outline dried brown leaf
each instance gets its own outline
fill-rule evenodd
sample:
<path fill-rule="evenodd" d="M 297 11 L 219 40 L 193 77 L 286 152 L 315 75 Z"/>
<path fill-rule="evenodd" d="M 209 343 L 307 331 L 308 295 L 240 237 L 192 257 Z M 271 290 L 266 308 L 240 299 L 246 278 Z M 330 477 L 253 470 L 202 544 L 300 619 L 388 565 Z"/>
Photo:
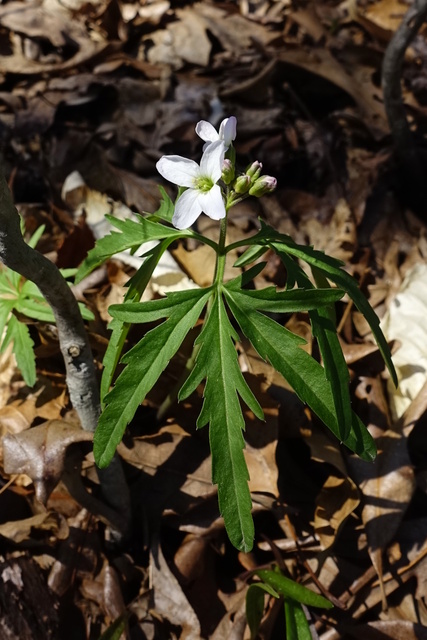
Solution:
<path fill-rule="evenodd" d="M 412 497 L 416 486 L 413 468 L 409 456 L 407 448 L 407 439 L 399 434 L 389 430 L 376 440 L 378 451 L 377 459 L 372 463 L 365 462 L 359 458 L 352 456 L 347 459 L 352 479 L 357 483 L 363 495 L 362 519 L 365 525 L 371 559 L 381 581 L 383 574 L 383 553 L 387 546 L 393 538 L 400 524 Z"/>
<path fill-rule="evenodd" d="M 65 539 L 68 535 L 69 530 L 66 520 L 60 514 L 47 511 L 25 519 L 16 521 L 10 521 L 0 525 L 0 535 L 12 540 L 16 543 L 19 543 L 30 538 L 33 529 L 40 531 L 47 531 L 50 535 L 54 535 L 58 539 Z"/>
<path fill-rule="evenodd" d="M 93 435 L 63 421 L 57 420 L 51 420 L 41 425 L 17 434 L 10 434 L 3 437 L 4 460 L 5 472 L 9 474 L 26 474 L 33 480 L 37 497 L 39 501 L 45 504 L 50 494 L 60 479 L 64 468 L 64 461 L 67 448 L 72 444 L 79 442 L 92 440 Z"/>
<path fill-rule="evenodd" d="M 324 549 L 327 549 L 332 546 L 335 540 L 341 526 L 349 516 L 358 506 L 360 502 L 359 494 L 356 486 L 350 478 L 330 475 L 324 484 L 320 493 L 316 499 L 316 507 L 314 519 L 314 529 Z"/>
<path fill-rule="evenodd" d="M 389 620 L 387 621 L 376 621 L 350 628 L 348 630 L 352 638 L 363 640 L 383 640 L 386 638 L 392 640 L 427 640 L 427 628 L 423 625 L 401 620 Z"/>
<path fill-rule="evenodd" d="M 171 571 L 164 557 L 158 540 L 154 540 L 150 550 L 150 559 L 151 577 L 156 613 L 170 621 L 172 624 L 182 626 L 182 631 L 179 640 L 200 640 L 200 624 L 195 612 L 188 601 L 179 583 Z"/>

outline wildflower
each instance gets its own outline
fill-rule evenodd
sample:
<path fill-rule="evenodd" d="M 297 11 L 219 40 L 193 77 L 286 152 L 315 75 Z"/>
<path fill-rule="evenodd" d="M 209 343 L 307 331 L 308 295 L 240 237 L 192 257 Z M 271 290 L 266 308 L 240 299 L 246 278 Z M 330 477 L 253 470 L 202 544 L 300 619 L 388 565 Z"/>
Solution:
<path fill-rule="evenodd" d="M 258 178 L 253 185 L 249 188 L 249 194 L 256 197 L 260 197 L 267 193 L 270 193 L 274 191 L 277 185 L 277 179 L 273 177 L 267 175 L 263 175 Z"/>
<path fill-rule="evenodd" d="M 202 121 L 198 122 L 195 129 L 198 136 L 207 143 L 203 146 L 203 151 L 212 143 L 219 140 L 224 142 L 226 152 L 236 137 L 236 126 L 237 122 L 236 117 L 232 116 L 225 119 L 221 122 L 218 133 L 212 124 L 206 121 Z"/>
<path fill-rule="evenodd" d="M 164 156 L 157 162 L 156 167 L 158 171 L 164 178 L 177 185 L 187 188 L 176 201 L 174 214 L 172 220 L 173 225 L 179 229 L 185 229 L 191 226 L 202 212 L 206 214 L 211 218 L 217 220 L 224 218 L 226 214 L 225 207 L 220 187 L 216 184 L 221 177 L 225 151 L 224 142 L 218 139 L 207 146 L 201 158 L 200 167 L 195 161 L 176 155 Z"/>

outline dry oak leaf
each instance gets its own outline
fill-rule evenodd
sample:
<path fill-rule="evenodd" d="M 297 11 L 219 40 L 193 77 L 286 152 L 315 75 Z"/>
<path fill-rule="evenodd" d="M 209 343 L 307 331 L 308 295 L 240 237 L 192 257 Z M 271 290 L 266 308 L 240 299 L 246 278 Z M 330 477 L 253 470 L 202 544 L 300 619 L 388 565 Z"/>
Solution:
<path fill-rule="evenodd" d="M 20 433 L 6 435 L 3 439 L 4 463 L 4 469 L 7 474 L 26 474 L 33 480 L 37 499 L 45 505 L 50 494 L 60 480 L 63 470 L 66 451 L 69 445 L 83 441 L 92 441 L 93 434 L 82 430 L 61 420 L 50 420 L 38 426 Z"/>
<path fill-rule="evenodd" d="M 68 537 L 69 530 L 65 518 L 60 514 L 47 511 L 43 513 L 36 514 L 31 517 L 20 520 L 7 522 L 0 525 L 0 535 L 12 540 L 16 543 L 19 543 L 30 538 L 32 529 L 48 531 L 58 539 L 64 539 Z"/>
<path fill-rule="evenodd" d="M 402 521 L 405 512 L 411 500 L 416 487 L 414 472 L 409 456 L 407 445 L 407 438 L 389 429 L 376 439 L 378 451 L 377 457 L 372 464 L 350 455 L 347 462 L 353 480 L 359 487 L 363 495 L 362 519 L 366 529 L 369 548 L 369 554 L 373 565 L 381 582 L 383 577 L 383 552 L 392 540 Z M 383 605 L 385 605 L 385 592 L 383 592 Z"/>

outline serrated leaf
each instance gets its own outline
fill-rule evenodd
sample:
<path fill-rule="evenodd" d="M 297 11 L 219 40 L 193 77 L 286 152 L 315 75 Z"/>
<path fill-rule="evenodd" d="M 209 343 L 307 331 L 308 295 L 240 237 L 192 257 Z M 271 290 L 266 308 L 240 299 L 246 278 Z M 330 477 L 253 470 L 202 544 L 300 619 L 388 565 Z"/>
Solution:
<path fill-rule="evenodd" d="M 17 365 L 20 370 L 26 384 L 31 387 L 36 383 L 36 371 L 34 351 L 34 343 L 30 336 L 29 328 L 23 323 L 19 322 L 15 316 L 11 315 L 9 319 L 5 338 L 2 346 L 6 346 L 9 342 L 13 341 L 13 352 L 15 356 Z"/>
<path fill-rule="evenodd" d="M 235 267 L 243 267 L 248 265 L 252 263 L 266 253 L 267 249 L 265 246 L 252 245 L 237 259 L 233 265 Z"/>
<path fill-rule="evenodd" d="M 209 423 L 209 430 L 212 459 L 212 472 L 213 482 L 218 485 L 218 493 L 219 505 L 230 541 L 238 548 L 246 552 L 252 548 L 254 532 L 251 510 L 252 504 L 248 484 L 249 475 L 243 453 L 243 449 L 245 445 L 243 436 L 244 420 L 238 394 L 255 415 L 262 420 L 263 412 L 244 379 L 239 367 L 236 350 L 233 343 L 238 337 L 228 318 L 221 295 L 216 295 L 200 335 L 196 341 L 199 349 L 194 367 L 179 393 L 179 400 L 188 397 L 205 378 L 206 380 L 203 406 L 196 426 L 201 427 Z"/>
<path fill-rule="evenodd" d="M 113 255 L 129 249 L 135 250 L 148 241 L 161 240 L 165 238 L 175 239 L 192 234 L 186 230 L 180 231 L 163 225 L 157 222 L 150 221 L 150 220 L 139 215 L 137 221 L 129 219 L 123 220 L 118 219 L 110 215 L 106 215 L 106 219 L 119 231 L 113 231 L 108 235 L 98 240 L 94 248 L 90 250 L 86 258 L 77 272 L 75 281 L 78 283 L 94 269 L 99 266 Z"/>
<path fill-rule="evenodd" d="M 276 571 L 261 569 L 254 573 L 265 583 L 272 587 L 276 592 L 285 597 L 290 598 L 300 603 L 311 606 L 327 609 L 333 608 L 333 604 L 323 596 L 316 593 Z"/>
<path fill-rule="evenodd" d="M 44 301 L 23 297 L 16 301 L 15 308 L 18 312 L 30 318 L 44 322 L 48 322 L 52 323 L 55 322 L 54 316 L 49 306 Z"/>
<path fill-rule="evenodd" d="M 286 598 L 285 597 L 284 604 L 286 631 L 286 640 L 312 640 L 312 636 L 306 616 L 301 604 L 293 600 Z"/>
<path fill-rule="evenodd" d="M 352 421 L 351 399 L 349 386 L 350 378 L 348 369 L 336 331 L 335 313 L 333 307 L 320 307 L 309 311 L 309 317 L 311 322 L 313 335 L 317 340 L 325 371 L 326 377 L 330 382 L 340 434 L 340 440 L 345 441 L 350 434 Z M 288 273 L 300 287 L 315 289 L 307 275 L 294 262 L 288 255 L 281 252 L 280 256 Z M 317 283 L 318 287 L 328 287 L 328 281 L 323 275 L 317 274 Z"/>
<path fill-rule="evenodd" d="M 159 207 L 156 212 L 148 215 L 148 219 L 154 221 L 158 219 L 161 219 L 167 222 L 171 223 L 175 208 L 175 205 L 163 187 L 159 185 L 158 187 L 162 197 Z"/>
<path fill-rule="evenodd" d="M 227 283 L 224 287 L 233 291 L 233 296 L 237 304 L 241 303 L 266 312 L 287 313 L 316 309 L 324 305 L 327 305 L 337 301 L 343 297 L 344 291 L 337 289 L 295 289 L 278 292 L 274 286 L 259 290 L 238 290 L 237 287 L 231 286 Z"/>
<path fill-rule="evenodd" d="M 116 318 L 111 321 L 108 328 L 111 332 L 108 346 L 104 356 L 103 363 L 104 367 L 100 387 L 101 405 L 104 406 L 104 399 L 110 388 L 118 362 L 119 362 L 125 341 L 131 325 Z M 167 238 L 151 249 L 145 254 L 146 258 L 144 262 L 127 284 L 127 291 L 125 295 L 124 302 L 135 302 L 139 301 L 143 294 L 155 268 L 164 252 L 172 241 Z"/>
<path fill-rule="evenodd" d="M 340 440 L 340 431 L 335 412 L 334 402 L 331 389 L 323 368 L 320 364 L 298 346 L 306 342 L 277 323 L 256 310 L 250 305 L 245 303 L 245 296 L 239 296 L 236 300 L 234 291 L 224 288 L 229 306 L 243 332 L 253 345 L 261 357 L 269 362 L 288 382 L 293 388 L 300 399 L 307 404 L 334 434 Z M 350 434 L 343 442 L 348 447 L 364 459 L 371 460 L 375 457 L 376 452 L 375 443 L 366 428 L 357 416 L 352 412 L 352 422 Z"/>
<path fill-rule="evenodd" d="M 354 278 L 341 268 L 341 262 L 334 259 L 310 247 L 302 247 L 295 244 L 291 245 L 284 245 L 273 243 L 271 245 L 276 251 L 280 251 L 282 248 L 296 257 L 303 259 L 309 264 L 317 269 L 341 288 L 346 291 L 358 309 L 364 316 L 370 327 L 379 349 L 393 381 L 396 386 L 398 384 L 396 372 L 391 358 L 391 354 L 385 337 L 380 328 L 380 321 L 377 315 L 365 297 L 360 291 L 357 283 Z"/>
<path fill-rule="evenodd" d="M 348 293 L 358 309 L 364 316 L 370 327 L 379 349 L 395 385 L 397 386 L 397 375 L 391 357 L 391 353 L 384 335 L 380 328 L 380 320 L 366 298 L 360 291 L 355 279 L 342 269 L 344 263 L 308 246 L 299 245 L 293 241 L 289 235 L 281 234 L 261 221 L 261 230 L 255 235 L 244 242 L 249 245 L 264 244 L 270 247 L 277 253 L 282 251 L 304 261 L 317 269 L 341 288 Z M 228 246 L 229 250 L 240 243 Z"/>
<path fill-rule="evenodd" d="M 246 613 L 246 618 L 251 634 L 251 640 L 255 640 L 264 612 L 264 597 L 266 592 L 276 598 L 279 598 L 279 594 L 270 586 L 261 582 L 257 582 L 249 586 L 246 595 L 245 605 Z"/>
<path fill-rule="evenodd" d="M 96 463 L 102 468 L 109 464 L 128 424 L 133 417 L 137 408 L 157 381 L 160 375 L 180 346 L 188 332 L 194 325 L 212 293 L 211 289 L 199 289 L 172 293 L 163 299 L 139 303 L 125 303 L 121 305 L 113 305 L 109 310 L 112 316 L 124 322 L 151 322 L 164 318 L 168 319 L 150 331 L 121 359 L 127 365 L 118 378 L 115 385 L 105 398 L 106 407 L 101 415 L 94 438 L 94 452 Z"/>
<path fill-rule="evenodd" d="M 13 309 L 15 304 L 15 300 L 11 299 L 2 299 L 0 305 L 0 352 L 7 346 L 4 342 L 4 333 L 8 320 Z"/>

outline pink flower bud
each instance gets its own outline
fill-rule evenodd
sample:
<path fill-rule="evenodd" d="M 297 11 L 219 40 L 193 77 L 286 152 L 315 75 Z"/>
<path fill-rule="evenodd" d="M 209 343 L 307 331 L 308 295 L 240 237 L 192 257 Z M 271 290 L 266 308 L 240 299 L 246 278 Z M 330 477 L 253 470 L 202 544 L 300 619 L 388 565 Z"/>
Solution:
<path fill-rule="evenodd" d="M 277 185 L 277 181 L 276 178 L 269 176 L 261 176 L 252 185 L 249 190 L 249 194 L 256 197 L 260 197 L 267 193 L 270 193 L 274 191 Z"/>
<path fill-rule="evenodd" d="M 227 185 L 231 183 L 234 179 L 235 175 L 234 167 L 230 159 L 225 159 L 222 166 L 222 178 L 223 182 Z"/>
<path fill-rule="evenodd" d="M 257 180 L 260 175 L 263 166 L 261 162 L 255 161 L 250 165 L 248 166 L 245 173 L 246 173 L 251 179 L 252 184 Z"/>

